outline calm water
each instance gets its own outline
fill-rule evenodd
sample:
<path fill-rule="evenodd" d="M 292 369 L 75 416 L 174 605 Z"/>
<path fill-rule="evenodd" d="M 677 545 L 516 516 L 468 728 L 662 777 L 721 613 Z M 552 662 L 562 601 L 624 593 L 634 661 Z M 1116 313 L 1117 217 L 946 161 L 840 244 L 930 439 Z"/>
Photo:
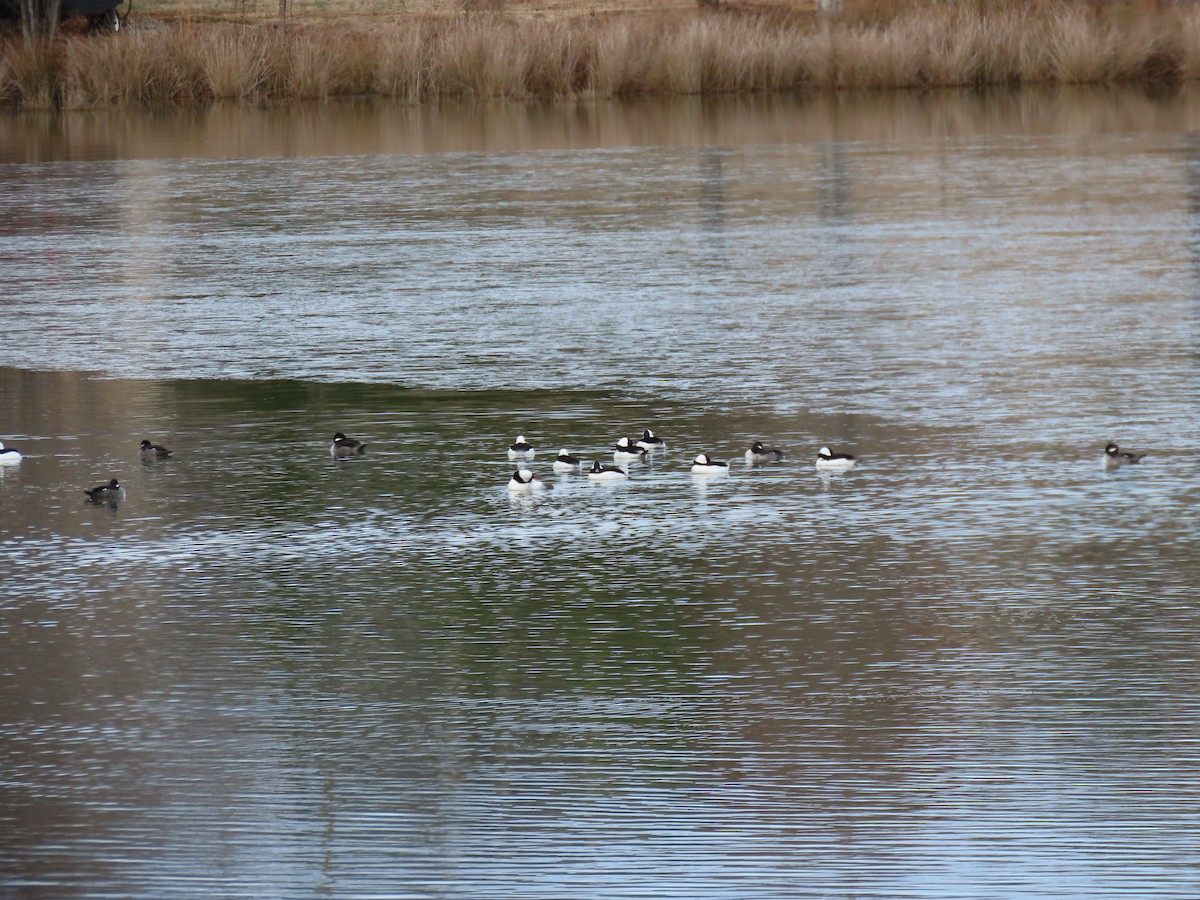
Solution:
<path fill-rule="evenodd" d="M 0 439 L 26 456 L 0 473 L 0 897 L 748 898 L 1200 897 L 1200 611 L 1200 454 L 1200 100 L 1185 93 L 842 98 L 812 103 L 434 112 L 353 106 L 301 111 L 7 119 L 0 123 Z M 549 471 L 558 447 L 607 462 L 613 441 L 650 426 L 670 447 L 613 488 Z M 505 447 L 521 432 L 540 448 L 532 467 L 552 484 L 538 499 L 510 498 Z M 858 469 L 824 477 L 811 464 L 822 443 L 859 454 Z M 326 447 L 337 429 L 369 442 L 365 458 L 335 464 Z M 785 462 L 748 469 L 740 455 L 755 437 L 787 449 Z M 1106 440 L 1152 454 L 1138 467 L 1101 471 Z M 700 450 L 735 462 L 728 478 L 693 478 L 687 467 Z M 116 476 L 127 486 L 121 504 L 90 504 L 80 491 Z M 143 436 L 175 449 L 167 461 L 138 461 Z"/>

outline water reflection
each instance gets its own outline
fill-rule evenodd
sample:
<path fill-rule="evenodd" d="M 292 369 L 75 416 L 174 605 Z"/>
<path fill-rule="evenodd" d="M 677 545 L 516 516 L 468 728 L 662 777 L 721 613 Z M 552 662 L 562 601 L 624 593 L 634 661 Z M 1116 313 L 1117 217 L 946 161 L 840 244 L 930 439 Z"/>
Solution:
<path fill-rule="evenodd" d="M 200 110 L 23 113 L 0 122 L 0 163 L 168 158 L 180 155 L 216 159 L 464 152 L 512 152 L 640 146 L 708 146 L 725 148 L 750 144 L 822 144 L 861 141 L 920 141 L 972 135 L 1078 135 L 1196 131 L 1200 116 L 1196 86 L 1186 83 L 1170 89 L 1063 87 L 1007 89 L 777 95 L 768 97 L 646 99 L 633 104 L 588 101 L 541 105 L 501 103 L 406 106 L 371 100 L 338 101 L 275 109 L 226 104 Z"/>

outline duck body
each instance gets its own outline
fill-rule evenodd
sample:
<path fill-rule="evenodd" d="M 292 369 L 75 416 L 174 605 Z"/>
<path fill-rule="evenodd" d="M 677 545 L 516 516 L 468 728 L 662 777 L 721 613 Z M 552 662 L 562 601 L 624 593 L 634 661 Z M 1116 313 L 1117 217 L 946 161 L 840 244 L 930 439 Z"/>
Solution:
<path fill-rule="evenodd" d="M 561 473 L 569 473 L 581 471 L 582 463 L 580 459 L 572 455 L 565 448 L 560 450 L 553 464 L 554 471 Z"/>
<path fill-rule="evenodd" d="M 846 453 L 834 453 L 827 447 L 821 447 L 818 452 L 818 456 L 815 464 L 817 468 L 833 470 L 844 470 L 854 467 L 857 462 L 856 456 Z"/>
<path fill-rule="evenodd" d="M 342 459 L 354 457 L 365 453 L 366 443 L 346 437 L 342 432 L 337 432 L 334 436 L 330 448 L 331 456 L 336 459 Z"/>
<path fill-rule="evenodd" d="M 509 491 L 513 493 L 529 493 L 545 489 L 547 485 L 539 479 L 530 470 L 518 469 L 513 474 L 507 486 Z"/>
<path fill-rule="evenodd" d="M 125 493 L 124 488 L 120 486 L 119 482 L 116 478 L 112 478 L 107 484 L 100 485 L 90 489 L 84 489 L 84 492 L 92 502 L 115 502 L 124 498 Z"/>
<path fill-rule="evenodd" d="M 627 480 L 629 476 L 624 470 L 616 467 L 606 466 L 602 466 L 599 461 L 595 461 L 587 474 L 590 480 L 601 482 L 614 482 Z"/>
<path fill-rule="evenodd" d="M 711 459 L 707 454 L 702 453 L 695 457 L 691 470 L 692 474 L 703 475 L 717 475 L 726 474 L 730 471 L 728 462 L 719 461 Z"/>
<path fill-rule="evenodd" d="M 1114 469 L 1126 465 L 1137 464 L 1148 454 L 1122 451 L 1116 443 L 1109 443 L 1105 448 L 1103 463 L 1104 469 Z"/>
<path fill-rule="evenodd" d="M 4 444 L 0 441 L 0 465 L 5 464 L 11 464 L 20 462 L 24 457 L 18 450 L 10 448 L 5 448 Z"/>
<path fill-rule="evenodd" d="M 160 445 L 154 444 L 145 438 L 141 443 L 139 452 L 142 459 L 147 460 L 161 459 L 169 457 L 172 451 Z"/>
<path fill-rule="evenodd" d="M 665 442 L 660 438 L 656 437 L 650 429 L 645 429 L 641 438 L 636 442 L 635 446 L 649 452 L 655 452 L 665 450 L 666 446 Z"/>
<path fill-rule="evenodd" d="M 632 444 L 627 437 L 622 437 L 618 441 L 613 450 L 613 458 L 617 461 L 626 461 L 643 458 L 647 454 L 647 450 L 640 446 Z"/>
<path fill-rule="evenodd" d="M 755 441 L 745 452 L 745 458 L 747 462 L 753 465 L 759 465 L 778 461 L 783 459 L 785 455 L 783 451 L 775 448 L 768 448 L 760 441 Z"/>
<path fill-rule="evenodd" d="M 535 448 L 527 442 L 524 435 L 518 435 L 515 441 L 508 449 L 507 453 L 509 460 L 528 459 L 533 459 L 536 452 Z"/>

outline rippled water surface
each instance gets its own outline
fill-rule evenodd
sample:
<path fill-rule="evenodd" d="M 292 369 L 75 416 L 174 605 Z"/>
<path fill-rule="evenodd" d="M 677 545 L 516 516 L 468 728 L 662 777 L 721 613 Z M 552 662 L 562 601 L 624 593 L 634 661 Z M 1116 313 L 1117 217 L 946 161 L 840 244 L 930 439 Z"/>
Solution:
<path fill-rule="evenodd" d="M 751 107 L 619 110 L 486 114 L 488 137 L 460 135 L 453 115 L 353 109 L 119 125 L 102 117 L 0 123 L 0 439 L 25 455 L 0 471 L 0 897 L 881 898 L 1200 896 L 1200 712 L 1198 488 L 1200 115 L 1190 97 L 1026 96 L 873 101 L 864 109 Z M 558 448 L 610 463 L 613 441 L 651 427 L 669 446 L 612 487 L 550 472 Z M 550 486 L 537 497 L 511 497 L 506 446 L 521 432 L 540 448 L 531 466 Z M 823 443 L 859 455 L 855 470 L 823 475 L 812 464 Z M 749 468 L 741 453 L 757 437 L 788 451 L 784 462 Z M 362 459 L 332 461 L 328 441 L 339 429 L 370 444 Z M 1151 454 L 1138 466 L 1101 470 L 1107 440 Z M 693 477 L 689 462 L 701 450 L 733 463 L 726 477 Z M 115 476 L 126 486 L 121 503 L 90 504 L 81 491 Z M 144 436 L 175 450 L 168 460 L 141 462 L 136 447 Z"/>

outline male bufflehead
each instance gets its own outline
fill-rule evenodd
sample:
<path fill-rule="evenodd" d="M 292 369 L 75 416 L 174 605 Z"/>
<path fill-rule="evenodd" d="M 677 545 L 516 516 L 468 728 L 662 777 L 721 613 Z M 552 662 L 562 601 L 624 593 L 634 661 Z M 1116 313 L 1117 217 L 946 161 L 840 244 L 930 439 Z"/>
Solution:
<path fill-rule="evenodd" d="M 508 484 L 508 490 L 511 492 L 530 492 L 543 489 L 547 486 L 534 474 L 530 470 L 519 469 L 514 472 Z"/>
<path fill-rule="evenodd" d="M 815 463 L 816 467 L 826 469 L 848 469 L 855 466 L 857 461 L 853 455 L 846 453 L 832 453 L 828 447 L 821 447 L 818 452 L 818 457 Z"/>
<path fill-rule="evenodd" d="M 650 452 L 665 450 L 666 448 L 665 442 L 660 438 L 656 437 L 650 429 L 645 429 L 641 438 L 636 442 L 636 446 Z"/>
<path fill-rule="evenodd" d="M 3 442 L 0 442 L 0 464 L 8 464 L 20 462 L 23 457 L 17 449 L 5 448 Z"/>
<path fill-rule="evenodd" d="M 628 479 L 628 474 L 623 470 L 619 468 L 607 466 L 602 466 L 599 461 L 594 461 L 593 465 L 588 472 L 588 478 L 595 481 L 620 481 Z"/>
<path fill-rule="evenodd" d="M 333 441 L 330 447 L 331 456 L 336 459 L 340 459 L 352 457 L 365 453 L 366 444 L 357 440 L 348 438 L 341 432 L 337 432 L 333 437 Z"/>
<path fill-rule="evenodd" d="M 784 459 L 784 451 L 774 448 L 768 448 L 760 441 L 755 441 L 745 452 L 745 459 L 751 464 L 763 464 L 778 461 Z"/>
<path fill-rule="evenodd" d="M 512 460 L 521 459 L 530 459 L 534 458 L 536 452 L 534 447 L 526 441 L 524 435 L 518 435 L 515 441 L 510 447 L 507 452 L 508 458 Z"/>
<path fill-rule="evenodd" d="M 1103 460 L 1103 467 L 1107 469 L 1117 468 L 1123 465 L 1139 463 L 1141 459 L 1147 455 L 1146 453 L 1133 453 L 1120 450 L 1119 446 L 1115 443 L 1108 443 L 1105 448 L 1105 454 Z"/>
<path fill-rule="evenodd" d="M 553 464 L 554 471 L 564 473 L 577 472 L 581 470 L 582 464 L 580 459 L 570 454 L 567 449 L 560 449 L 557 457 Z"/>
<path fill-rule="evenodd" d="M 729 463 L 725 462 L 713 460 L 704 452 L 695 457 L 694 463 L 691 468 L 692 474 L 702 474 L 706 475 L 725 474 L 729 473 Z"/>
<path fill-rule="evenodd" d="M 125 492 L 116 478 L 112 478 L 107 484 L 97 486 L 90 489 L 84 489 L 84 493 L 94 502 L 115 502 L 124 498 Z"/>
<path fill-rule="evenodd" d="M 639 459 L 645 456 L 647 451 L 644 447 L 633 445 L 627 437 L 622 437 L 617 442 L 614 448 L 613 453 L 614 460 L 620 461 L 625 460 Z"/>
<path fill-rule="evenodd" d="M 140 446 L 140 455 L 143 460 L 149 460 L 166 458 L 170 456 L 172 451 L 162 446 L 154 444 L 147 439 L 143 439 Z"/>

